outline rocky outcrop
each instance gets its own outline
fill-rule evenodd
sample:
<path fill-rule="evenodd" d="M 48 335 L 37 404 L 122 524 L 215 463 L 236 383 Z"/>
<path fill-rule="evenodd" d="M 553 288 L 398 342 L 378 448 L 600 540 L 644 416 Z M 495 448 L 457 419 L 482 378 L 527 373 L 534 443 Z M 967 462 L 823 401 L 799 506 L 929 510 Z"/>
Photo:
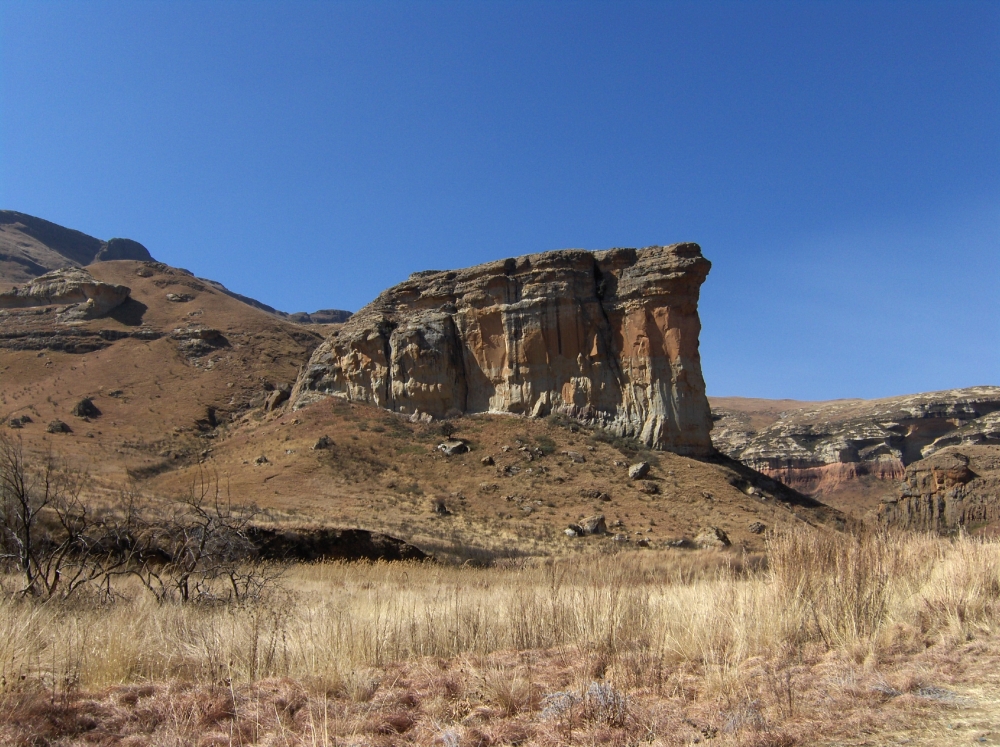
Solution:
<path fill-rule="evenodd" d="M 74 354 L 83 354 L 102 349 L 119 340 L 129 338 L 147 341 L 158 339 L 162 336 L 160 332 L 147 328 L 142 328 L 132 331 L 117 329 L 102 329 L 92 330 L 75 327 L 52 329 L 38 328 L 39 325 L 17 328 L 18 322 L 23 321 L 12 315 L 16 313 L 0 311 L 0 325 L 15 327 L 11 329 L 0 329 L 0 349 L 41 351 L 45 350 L 64 352 Z"/>
<path fill-rule="evenodd" d="M 322 309 L 317 311 L 309 313 L 305 312 L 296 312 L 290 314 L 286 317 L 291 321 L 304 324 L 329 324 L 346 322 L 352 315 L 350 311 L 334 309 Z"/>
<path fill-rule="evenodd" d="M 265 560 L 311 562 L 321 560 L 368 561 L 409 561 L 426 560 L 430 557 L 417 547 L 392 536 L 361 529 L 343 529 L 321 528 L 296 529 L 290 528 L 278 529 L 269 527 L 253 526 L 249 532 L 249 536 L 258 557 Z"/>
<path fill-rule="evenodd" d="M 487 412 L 543 416 L 554 411 L 610 430 L 619 435 L 638 438 L 652 447 L 695 455 L 711 453 L 710 420 L 698 350 L 699 320 L 697 312 L 698 291 L 710 268 L 696 243 L 596 252 L 564 250 L 496 261 L 459 271 L 421 271 L 356 313 L 318 348 L 297 381 L 291 398 L 296 408 L 328 395 L 366 402 L 398 412 L 443 417 L 453 414 Z"/>
<path fill-rule="evenodd" d="M 997 425 L 1000 420 L 1000 387 L 984 386 L 868 401 L 860 400 L 839 401 L 780 413 L 775 422 L 758 430 L 753 428 L 748 414 L 730 409 L 713 410 L 713 443 L 721 451 L 805 494 L 830 492 L 844 482 L 868 476 L 884 480 L 903 480 L 907 466 L 947 446 L 957 443 L 999 443 Z"/>
<path fill-rule="evenodd" d="M 125 238 L 113 238 L 103 243 L 92 261 L 97 262 L 120 260 L 153 261 L 149 251 L 139 242 Z"/>
<path fill-rule="evenodd" d="M 88 271 L 78 268 L 68 268 L 53 271 L 32 280 L 22 287 L 15 287 L 9 292 L 0 294 L 0 309 L 10 309 L 59 305 L 68 307 L 59 313 L 63 320 L 99 318 L 123 303 L 130 296 L 130 289 L 125 286 L 98 282 Z"/>
<path fill-rule="evenodd" d="M 36 217 L 14 211 L 2 210 L 0 214 L 0 282 L 21 283 L 56 269 L 85 266 L 95 262 L 114 260 L 151 260 L 150 253 L 141 243 L 127 239 L 116 238 L 105 241 Z"/>
<path fill-rule="evenodd" d="M 955 430 L 940 437 L 930 444 L 922 449 L 922 453 L 926 458 L 947 447 L 963 445 L 1000 445 L 1000 409 L 968 422 Z"/>
<path fill-rule="evenodd" d="M 1000 522 L 1000 450 L 993 446 L 972 446 L 960 449 L 953 447 L 946 448 L 907 467 L 902 487 L 897 496 L 884 499 L 877 512 L 878 522 L 884 526 L 905 529 L 951 533 L 961 529 L 972 531 Z"/>

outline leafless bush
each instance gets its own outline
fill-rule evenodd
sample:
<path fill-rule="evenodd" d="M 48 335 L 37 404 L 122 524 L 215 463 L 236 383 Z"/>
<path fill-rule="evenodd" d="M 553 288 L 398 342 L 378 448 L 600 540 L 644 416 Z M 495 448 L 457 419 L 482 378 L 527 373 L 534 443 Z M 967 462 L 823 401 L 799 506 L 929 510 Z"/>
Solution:
<path fill-rule="evenodd" d="M 254 505 L 233 504 L 228 490 L 223 491 L 217 476 L 200 473 L 183 499 L 169 502 L 139 518 L 141 552 L 133 553 L 134 561 L 131 571 L 159 601 L 176 599 L 182 602 L 199 601 L 245 601 L 258 598 L 278 580 L 280 570 L 260 562 L 251 534 L 254 521 L 261 513 Z"/>
<path fill-rule="evenodd" d="M 70 470 L 60 469 L 53 459 L 47 458 L 34 467 L 26 461 L 22 441 L 0 433 L 0 559 L 17 568 L 22 581 L 17 593 L 27 596 L 68 596 L 84 586 L 103 583 L 121 566 L 120 561 L 108 558 L 101 553 L 101 542 L 113 527 L 103 525 L 80 498 L 83 476 Z"/>
<path fill-rule="evenodd" d="M 33 464 L 26 457 L 21 440 L 0 432 L 0 559 L 16 572 L 21 581 L 15 591 L 22 596 L 50 598 L 69 596 L 82 589 L 90 589 L 106 600 L 116 597 L 116 581 L 126 576 L 135 577 L 158 601 L 245 601 L 259 598 L 276 583 L 280 570 L 260 562 L 249 533 L 260 511 L 253 506 L 234 505 L 217 477 L 201 473 L 184 498 L 156 503 L 140 500 L 131 483 L 121 490 L 112 505 L 98 511 L 80 496 L 86 476 L 57 464 L 51 457 Z"/>

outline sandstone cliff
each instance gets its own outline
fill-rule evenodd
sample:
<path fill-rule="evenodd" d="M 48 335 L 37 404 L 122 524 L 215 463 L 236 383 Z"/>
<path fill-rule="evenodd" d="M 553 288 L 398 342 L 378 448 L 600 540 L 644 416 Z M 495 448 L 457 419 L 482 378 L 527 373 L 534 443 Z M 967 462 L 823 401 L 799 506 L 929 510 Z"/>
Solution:
<path fill-rule="evenodd" d="M 976 531 L 1000 523 L 1000 450 L 995 446 L 948 447 L 907 467 L 903 483 L 897 494 L 884 499 L 876 514 L 879 523 L 889 527 L 946 533 L 953 533 L 961 528 L 967 531 Z"/>
<path fill-rule="evenodd" d="M 795 408 L 775 414 L 774 423 L 756 428 L 748 413 L 730 407 L 715 407 L 713 441 L 720 451 L 807 494 L 828 493 L 845 482 L 864 477 L 895 481 L 904 479 L 907 466 L 949 445 L 960 443 L 1000 443 L 995 412 L 1000 412 L 1000 387 L 984 386 L 875 400 L 846 400 Z"/>
<path fill-rule="evenodd" d="M 696 244 L 596 251 L 564 250 L 497 261 L 462 270 L 421 272 L 389 290 L 354 315 L 316 350 L 294 386 L 292 401 L 296 407 L 329 395 L 366 402 L 416 417 L 483 412 L 542 416 L 555 411 L 642 441 L 648 445 L 685 454 L 710 454 L 710 417 L 698 352 L 699 319 L 697 312 L 699 289 L 711 267 Z"/>

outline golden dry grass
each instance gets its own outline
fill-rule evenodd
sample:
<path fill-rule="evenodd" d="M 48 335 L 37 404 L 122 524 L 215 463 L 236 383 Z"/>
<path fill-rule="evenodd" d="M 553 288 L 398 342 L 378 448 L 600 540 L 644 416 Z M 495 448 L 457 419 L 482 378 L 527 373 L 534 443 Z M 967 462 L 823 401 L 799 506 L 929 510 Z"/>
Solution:
<path fill-rule="evenodd" d="M 288 593 L 244 607 L 161 605 L 138 592 L 115 604 L 4 602 L 0 608 L 0 671 L 3 690 L 0 742 L 22 744 L 135 739 L 134 744 L 633 744 L 686 744 L 711 738 L 716 745 L 849 744 L 860 734 L 898 730 L 938 719 L 944 709 L 980 703 L 968 688 L 995 686 L 983 672 L 1000 671 L 1000 543 L 909 535 L 853 537 L 802 531 L 771 538 L 766 568 L 710 551 L 613 555 L 488 569 L 417 564 L 322 564 L 291 567 L 285 577 Z M 148 716 L 132 718 L 143 703 Z"/>

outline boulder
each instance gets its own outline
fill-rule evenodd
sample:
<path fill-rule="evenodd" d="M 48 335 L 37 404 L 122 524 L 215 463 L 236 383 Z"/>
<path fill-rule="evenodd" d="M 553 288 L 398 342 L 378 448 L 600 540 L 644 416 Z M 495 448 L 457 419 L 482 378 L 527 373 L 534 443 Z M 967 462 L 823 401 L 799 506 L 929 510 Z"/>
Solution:
<path fill-rule="evenodd" d="M 629 478 L 633 480 L 639 480 L 647 476 L 651 466 L 646 462 L 640 462 L 630 466 L 628 470 Z"/>
<path fill-rule="evenodd" d="M 90 398 L 83 398 L 73 408 L 72 413 L 74 416 L 82 418 L 93 418 L 101 416 L 101 412 L 96 406 Z"/>
<path fill-rule="evenodd" d="M 68 433 L 72 432 L 70 427 L 65 422 L 58 420 L 54 420 L 49 422 L 46 429 L 48 433 Z"/>
<path fill-rule="evenodd" d="M 492 456 L 484 456 L 479 462 L 484 466 L 495 466 L 495 461 Z"/>
<path fill-rule="evenodd" d="M 767 529 L 766 525 L 759 521 L 753 521 L 748 526 L 748 530 L 753 534 L 763 534 Z"/>
<path fill-rule="evenodd" d="M 450 413 L 500 412 L 537 416 L 558 413 L 622 436 L 637 438 L 649 446 L 692 455 L 711 455 L 710 414 L 700 367 L 697 304 L 700 287 L 711 267 L 695 243 L 596 252 L 565 250 L 506 259 L 462 270 L 418 272 L 355 314 L 315 350 L 296 383 L 292 396 L 295 408 L 333 394 L 408 414 L 444 418 Z"/>
<path fill-rule="evenodd" d="M 607 527 L 604 515 L 597 515 L 584 519 L 580 524 L 582 534 L 589 535 L 607 534 Z"/>
<path fill-rule="evenodd" d="M 320 436 L 312 447 L 313 450 L 322 450 L 327 449 L 334 445 L 333 441 L 326 435 Z"/>
<path fill-rule="evenodd" d="M 436 448 L 447 456 L 453 456 L 465 453 L 469 451 L 467 444 L 464 441 L 456 439 L 450 439 L 439 444 Z"/>
<path fill-rule="evenodd" d="M 573 451 L 563 451 L 561 454 L 569 458 L 571 462 L 578 463 L 585 463 L 586 461 L 585 457 L 581 454 L 577 452 Z"/>
<path fill-rule="evenodd" d="M 729 547 L 731 543 L 730 539 L 722 529 L 715 527 L 706 527 L 701 529 L 694 539 L 694 544 L 699 547 L 704 548 L 720 548 Z"/>
<path fill-rule="evenodd" d="M 265 410 L 268 412 L 274 411 L 289 399 L 291 388 L 286 385 L 275 389 L 268 394 L 265 400 Z"/>

